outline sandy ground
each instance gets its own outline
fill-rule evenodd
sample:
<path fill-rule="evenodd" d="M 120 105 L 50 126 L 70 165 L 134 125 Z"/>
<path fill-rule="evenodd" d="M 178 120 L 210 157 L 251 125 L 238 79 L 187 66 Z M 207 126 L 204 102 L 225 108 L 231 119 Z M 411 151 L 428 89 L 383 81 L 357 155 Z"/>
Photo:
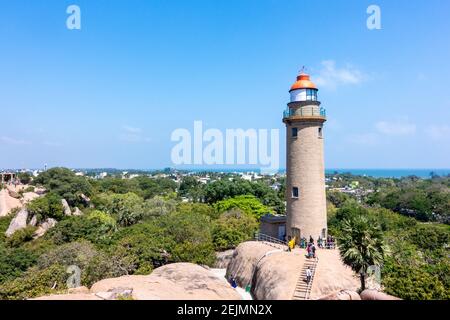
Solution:
<path fill-rule="evenodd" d="M 228 284 L 228 282 L 226 279 L 226 269 L 210 269 L 216 276 Z M 238 294 L 240 294 L 243 300 L 253 300 L 251 294 L 245 291 L 245 289 L 238 287 L 234 290 L 236 290 Z"/>
<path fill-rule="evenodd" d="M 21 201 L 10 196 L 9 195 L 8 190 L 4 189 L 0 191 L 0 217 L 7 216 L 10 211 L 10 210 L 18 207 L 22 207 L 22 205 Z"/>

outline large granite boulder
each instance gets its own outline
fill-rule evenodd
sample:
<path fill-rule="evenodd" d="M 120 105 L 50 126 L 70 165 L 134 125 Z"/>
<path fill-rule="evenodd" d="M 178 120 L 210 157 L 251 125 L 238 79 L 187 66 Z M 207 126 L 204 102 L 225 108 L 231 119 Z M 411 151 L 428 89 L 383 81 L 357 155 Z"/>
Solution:
<path fill-rule="evenodd" d="M 11 221 L 9 226 L 5 234 L 8 238 L 9 237 L 15 233 L 18 230 L 25 228 L 27 225 L 28 216 L 29 214 L 27 209 L 26 208 L 22 208 Z"/>
<path fill-rule="evenodd" d="M 35 215 L 33 215 L 31 219 L 28 223 L 29 226 L 35 227 L 37 224 L 37 216 Z"/>
<path fill-rule="evenodd" d="M 32 201 L 33 200 L 39 197 L 40 195 L 34 192 L 25 192 L 23 195 L 22 202 L 25 204 Z"/>
<path fill-rule="evenodd" d="M 240 244 L 234 251 L 230 261 L 227 267 L 226 278 L 229 280 L 234 278 L 236 282 L 240 287 L 244 288 L 248 285 L 252 283 L 252 280 L 256 265 L 263 256 L 267 253 L 274 250 L 274 248 L 261 242 L 253 241 L 249 241 Z"/>
<path fill-rule="evenodd" d="M 9 189 L 8 192 L 10 197 L 17 199 L 21 198 L 20 197 L 20 194 L 17 192 L 13 190 Z"/>
<path fill-rule="evenodd" d="M 85 195 L 84 194 L 80 194 L 80 197 L 81 199 L 84 203 L 86 207 L 91 207 L 91 199 Z"/>
<path fill-rule="evenodd" d="M 367 290 L 362 291 L 360 295 L 362 300 L 401 300 L 400 298 L 393 296 L 387 294 L 376 290 L 370 289 L 365 289 Z"/>
<path fill-rule="evenodd" d="M 279 300 L 292 299 L 296 285 L 300 279 L 303 266 L 306 260 L 306 251 L 302 249 L 296 249 L 291 252 L 279 250 L 260 242 L 251 241 L 240 244 L 236 249 L 228 266 L 226 275 L 227 279 L 234 278 L 239 286 L 243 288 L 250 284 L 253 297 L 258 300 Z M 318 299 L 334 292 L 342 290 L 356 291 L 359 286 L 359 279 L 350 268 L 342 263 L 338 250 L 319 249 L 317 252 L 318 260 L 315 274 L 311 289 L 310 299 Z"/>
<path fill-rule="evenodd" d="M 55 219 L 51 218 L 47 218 L 44 222 L 40 224 L 34 234 L 34 238 L 38 238 L 43 236 L 50 228 L 54 227 L 57 223 L 57 222 Z"/>
<path fill-rule="evenodd" d="M 206 268 L 190 263 L 174 263 L 155 269 L 152 274 L 148 275 L 124 276 L 117 278 L 102 280 L 94 284 L 91 288 L 91 293 L 110 292 L 117 288 L 127 288 L 132 291 L 132 298 L 139 300 L 236 300 L 240 300 L 241 296 L 223 279 L 218 278 L 215 274 Z"/>
<path fill-rule="evenodd" d="M 20 200 L 15 198 L 11 197 L 7 189 L 2 189 L 4 190 L 0 190 L 0 217 L 6 216 L 10 214 L 13 209 L 18 208 L 22 208 L 23 206 Z"/>
<path fill-rule="evenodd" d="M 349 290 L 339 290 L 341 291 L 334 292 L 318 299 L 319 300 L 361 300 L 361 298 L 359 294 L 357 292 Z"/>
<path fill-rule="evenodd" d="M 229 262 L 230 262 L 234 252 L 234 249 L 216 253 L 216 259 L 214 264 L 214 268 L 222 269 L 226 269 L 228 266 Z"/>
<path fill-rule="evenodd" d="M 72 214 L 70 206 L 69 206 L 67 201 L 64 199 L 61 200 L 61 201 L 63 208 L 64 215 L 69 216 L 73 215 Z"/>
<path fill-rule="evenodd" d="M 77 207 L 75 207 L 74 212 L 71 214 L 74 216 L 79 216 L 83 215 L 83 212 Z"/>

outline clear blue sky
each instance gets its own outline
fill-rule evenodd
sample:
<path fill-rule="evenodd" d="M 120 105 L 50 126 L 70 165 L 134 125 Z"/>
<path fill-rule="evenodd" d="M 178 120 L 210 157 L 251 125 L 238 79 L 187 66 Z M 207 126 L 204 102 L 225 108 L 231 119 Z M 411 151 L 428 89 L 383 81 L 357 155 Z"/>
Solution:
<path fill-rule="evenodd" d="M 280 119 L 289 97 L 288 91 L 302 65 L 306 65 L 313 78 L 320 87 L 319 99 L 327 110 L 325 153 L 327 168 L 450 168 L 450 1 L 397 1 L 203 0 L 132 0 L 47 1 L 1 0 L 0 21 L 0 168 L 42 167 L 45 162 L 50 166 L 139 168 L 157 168 L 171 166 L 170 152 L 174 144 L 169 138 L 175 128 L 192 129 L 194 120 L 202 120 L 206 128 L 277 128 L 281 130 L 281 163 L 284 163 L 284 126 Z M 82 30 L 66 29 L 66 8 L 72 4 L 80 5 Z M 367 30 L 367 8 L 372 3 L 381 7 L 382 30 Z"/>

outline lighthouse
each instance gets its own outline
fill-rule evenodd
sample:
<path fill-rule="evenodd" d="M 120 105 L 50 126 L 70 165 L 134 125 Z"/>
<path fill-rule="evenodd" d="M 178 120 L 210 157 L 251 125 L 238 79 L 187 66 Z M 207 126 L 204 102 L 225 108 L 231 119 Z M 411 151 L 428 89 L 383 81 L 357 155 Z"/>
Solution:
<path fill-rule="evenodd" d="M 324 139 L 323 126 L 326 120 L 326 113 L 318 99 L 318 89 L 307 74 L 302 72 L 297 76 L 297 80 L 290 89 L 290 101 L 283 115 L 283 121 L 286 126 L 286 171 L 286 195 L 287 207 L 286 232 L 288 236 L 295 237 L 298 242 L 301 237 L 308 239 L 311 235 L 315 241 L 320 237 L 325 238 L 327 234 L 327 224 L 324 156 Z"/>

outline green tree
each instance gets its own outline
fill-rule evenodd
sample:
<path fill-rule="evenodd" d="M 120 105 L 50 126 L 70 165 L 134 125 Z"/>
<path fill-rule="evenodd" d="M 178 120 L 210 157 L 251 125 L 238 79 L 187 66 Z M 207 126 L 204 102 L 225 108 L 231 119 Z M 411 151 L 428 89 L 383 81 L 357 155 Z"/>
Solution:
<path fill-rule="evenodd" d="M 22 184 L 29 184 L 31 182 L 32 178 L 31 174 L 27 172 L 22 172 L 18 174 L 17 177 Z"/>
<path fill-rule="evenodd" d="M 252 216 L 244 213 L 237 209 L 232 209 L 231 211 L 221 214 L 220 218 L 215 221 L 214 220 L 212 233 L 214 246 L 216 250 L 224 250 L 234 248 L 242 242 L 252 239 L 259 226 L 256 219 Z"/>
<path fill-rule="evenodd" d="M 33 200 L 27 204 L 27 208 L 30 213 L 36 215 L 39 222 L 48 218 L 52 218 L 58 220 L 62 219 L 64 215 L 60 196 L 56 194 L 51 192 L 42 197 L 37 198 Z"/>
<path fill-rule="evenodd" d="M 360 215 L 357 215 L 349 219 L 344 220 L 342 227 L 342 232 L 338 240 L 339 247 L 341 256 L 345 264 L 351 267 L 353 271 L 359 273 L 361 285 L 361 291 L 365 290 L 365 283 L 368 270 L 370 266 L 375 266 L 380 267 L 383 263 L 386 252 L 386 248 L 383 242 L 383 236 L 380 228 L 364 216 Z"/>
<path fill-rule="evenodd" d="M 215 204 L 215 207 L 218 212 L 221 213 L 228 211 L 232 209 L 239 209 L 245 213 L 251 215 L 259 220 L 262 216 L 269 213 L 273 213 L 273 210 L 269 208 L 264 205 L 254 196 L 247 195 L 245 196 L 239 196 L 232 198 L 220 201 Z"/>
<path fill-rule="evenodd" d="M 39 174 L 33 182 L 36 185 L 42 185 L 49 191 L 57 194 L 61 197 L 67 200 L 70 206 L 80 206 L 84 204 L 84 202 L 81 197 L 81 193 L 90 197 L 93 191 L 91 185 L 85 177 L 80 176 L 76 176 L 74 172 L 66 168 L 53 168 Z"/>

